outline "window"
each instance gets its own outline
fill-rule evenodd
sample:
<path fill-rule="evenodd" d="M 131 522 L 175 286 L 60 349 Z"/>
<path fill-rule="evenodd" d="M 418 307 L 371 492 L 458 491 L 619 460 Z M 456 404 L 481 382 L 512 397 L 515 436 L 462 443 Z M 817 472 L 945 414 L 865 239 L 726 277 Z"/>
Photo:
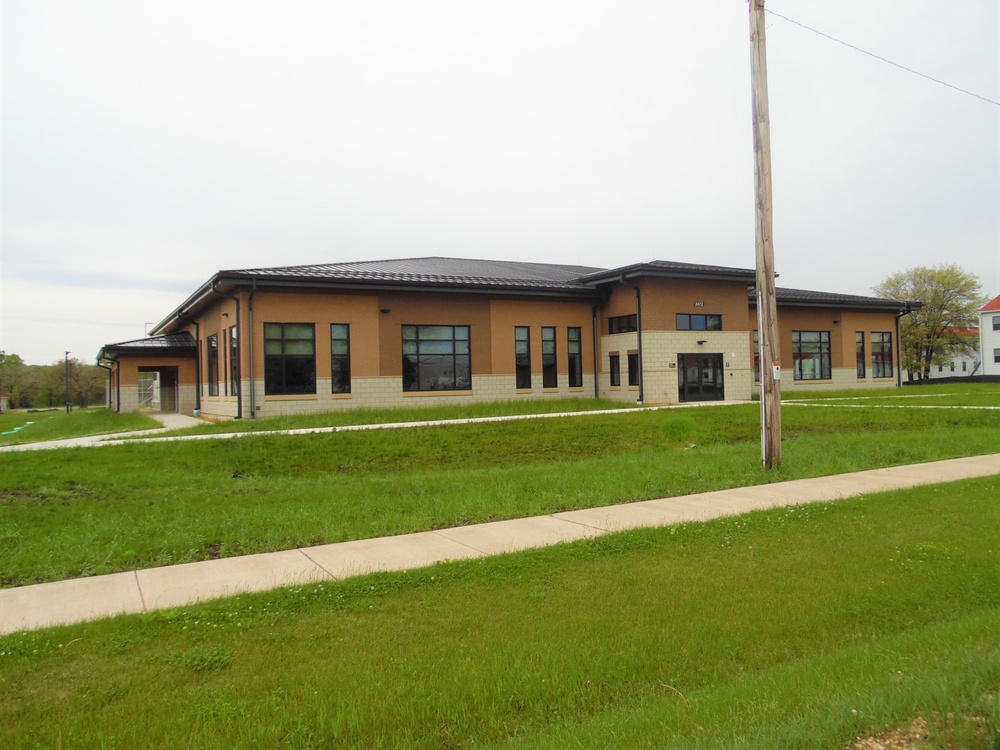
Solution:
<path fill-rule="evenodd" d="M 582 364 L 582 348 L 581 327 L 568 327 L 567 332 L 568 372 L 568 383 L 569 387 L 582 387 L 583 383 Z"/>
<path fill-rule="evenodd" d="M 264 323 L 265 395 L 315 394 L 315 336 L 314 325 L 310 323 Z"/>
<path fill-rule="evenodd" d="M 466 325 L 457 326 L 439 325 L 403 325 L 402 330 L 403 358 L 403 391 L 470 390 L 472 386 L 471 375 L 470 327 Z"/>
<path fill-rule="evenodd" d="M 556 341 L 556 327 L 542 327 L 542 356 L 543 388 L 553 388 L 558 387 L 558 383 Z"/>
<path fill-rule="evenodd" d="M 639 357 L 638 353 L 628 353 L 627 357 L 628 377 L 628 386 L 639 386 Z"/>
<path fill-rule="evenodd" d="M 873 377 L 878 378 L 885 378 L 893 376 L 893 362 L 892 333 L 888 332 L 874 332 L 871 334 L 872 342 L 872 359 Z"/>
<path fill-rule="evenodd" d="M 950 370 L 951 372 L 955 372 L 955 362 L 956 361 L 952 360 L 950 362 Z"/>
<path fill-rule="evenodd" d="M 515 384 L 517 389 L 528 389 L 532 388 L 531 377 L 530 344 L 530 327 L 518 326 L 515 329 Z"/>
<path fill-rule="evenodd" d="M 993 354 L 995 363 L 1000 363 L 1000 348 L 995 348 Z"/>
<path fill-rule="evenodd" d="M 962 363 L 962 371 L 965 372 L 967 371 L 967 362 L 963 360 Z"/>
<path fill-rule="evenodd" d="M 232 395 L 237 395 L 239 391 L 239 356 L 238 337 L 237 326 L 231 326 L 229 336 L 230 351 L 229 362 L 229 393 Z"/>
<path fill-rule="evenodd" d="M 208 396 L 219 396 L 219 353 L 218 334 L 214 334 L 207 337 L 207 350 L 208 348 L 207 364 Z"/>
<path fill-rule="evenodd" d="M 760 382 L 761 378 L 760 361 L 760 350 L 759 331 L 754 329 L 753 334 L 753 355 L 754 377 L 754 382 Z"/>
<path fill-rule="evenodd" d="M 637 330 L 637 314 L 618 316 L 608 318 L 608 324 L 609 334 L 631 332 Z"/>
<path fill-rule="evenodd" d="M 676 326 L 677 330 L 697 330 L 718 331 L 722 330 L 722 326 L 721 315 L 715 314 L 676 314 Z"/>
<path fill-rule="evenodd" d="M 609 355 L 609 368 L 610 386 L 617 387 L 621 385 L 620 368 L 620 357 L 618 353 Z"/>
<path fill-rule="evenodd" d="M 346 394 L 351 392 L 350 347 L 349 324 L 331 324 L 331 392 Z"/>
<path fill-rule="evenodd" d="M 864 379 L 866 375 L 865 340 L 863 331 L 856 331 L 856 366 L 858 379 Z"/>
<path fill-rule="evenodd" d="M 993 315 L 992 318 L 992 327 L 994 331 L 1000 331 L 1000 315 Z"/>
<path fill-rule="evenodd" d="M 793 364 L 793 380 L 823 380 L 831 378 L 831 356 L 830 335 L 829 331 L 792 331 Z"/>

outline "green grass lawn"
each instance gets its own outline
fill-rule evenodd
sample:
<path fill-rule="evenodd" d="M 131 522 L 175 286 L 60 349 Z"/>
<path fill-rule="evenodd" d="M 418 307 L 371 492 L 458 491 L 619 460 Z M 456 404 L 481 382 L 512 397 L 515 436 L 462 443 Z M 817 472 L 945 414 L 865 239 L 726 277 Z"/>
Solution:
<path fill-rule="evenodd" d="M 0 445 L 10 445 L 120 432 L 160 428 L 162 424 L 143 414 L 118 414 L 108 408 L 95 408 L 75 409 L 68 414 L 63 410 L 34 412 L 24 411 L 4 412 L 0 417 Z"/>
<path fill-rule="evenodd" d="M 165 611 L 0 637 L 0 746 L 7 748 L 287 747 L 302 748 L 788 748 L 843 748 L 855 738 L 925 718 L 933 730 L 931 747 L 1000 748 L 1000 521 L 1000 478 L 993 477 L 665 528 L 633 531 L 534 551 L 250 595 Z"/>
<path fill-rule="evenodd" d="M 424 530 L 580 508 L 997 451 L 998 419 L 996 411 L 789 407 L 784 414 L 784 465 L 773 472 L 760 467 L 758 407 L 748 404 L 493 423 L 299 436 L 250 435 L 236 439 L 143 444 L 0 455 L 0 584 L 8 586 L 168 564 Z M 1000 404 L 1000 386 L 976 394 Z"/>

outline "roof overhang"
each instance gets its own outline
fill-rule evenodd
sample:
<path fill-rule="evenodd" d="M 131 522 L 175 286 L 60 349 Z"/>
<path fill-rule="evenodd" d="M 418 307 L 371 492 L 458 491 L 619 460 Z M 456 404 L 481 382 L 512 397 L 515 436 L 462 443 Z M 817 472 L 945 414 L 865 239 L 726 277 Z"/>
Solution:
<path fill-rule="evenodd" d="M 123 356 L 130 356 L 147 358 L 159 356 L 184 357 L 195 357 L 197 353 L 197 345 L 193 337 L 187 332 L 154 336 L 106 345 L 99 350 L 97 361 L 117 361 Z"/>

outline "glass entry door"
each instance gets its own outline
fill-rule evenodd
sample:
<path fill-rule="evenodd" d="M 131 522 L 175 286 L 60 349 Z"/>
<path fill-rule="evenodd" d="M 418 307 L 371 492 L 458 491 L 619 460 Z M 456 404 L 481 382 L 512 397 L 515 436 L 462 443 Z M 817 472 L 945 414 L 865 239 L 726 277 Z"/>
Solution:
<path fill-rule="evenodd" d="M 724 381 L 723 354 L 678 354 L 679 383 L 679 398 L 680 402 L 724 400 Z"/>

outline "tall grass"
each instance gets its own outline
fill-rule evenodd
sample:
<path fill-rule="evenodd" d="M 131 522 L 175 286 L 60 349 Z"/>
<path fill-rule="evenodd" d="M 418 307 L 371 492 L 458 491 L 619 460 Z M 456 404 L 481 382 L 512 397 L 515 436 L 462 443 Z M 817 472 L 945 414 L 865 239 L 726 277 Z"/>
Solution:
<path fill-rule="evenodd" d="M 162 424 L 143 414 L 120 414 L 106 408 L 76 409 L 68 413 L 61 411 L 43 411 L 39 412 L 17 411 L 0 414 L 0 446 L 94 435 L 159 428 Z"/>
<path fill-rule="evenodd" d="M 145 444 L 0 456 L 0 582 L 7 586 L 158 565 L 416 531 L 573 509 L 996 451 L 996 413 L 979 411 L 789 408 L 784 416 L 784 466 L 775 472 L 760 467 L 758 413 L 754 405 L 733 405 L 701 410 L 662 411 L 373 432 L 291 436 L 248 436 L 233 440 L 155 445 Z"/>
<path fill-rule="evenodd" d="M 995 748 L 1000 738 L 1000 641 L 1000 578 L 995 530 L 1000 524 L 1000 478 L 990 478 L 830 503 L 775 510 L 698 524 L 623 533 L 554 548 L 232 598 L 201 605 L 0 638 L 0 745 L 7 747 L 262 747 L 439 748 L 504 747 L 828 748 L 845 746 L 854 737 L 925 716 L 947 737 L 946 715 L 977 717 L 979 725 L 964 733 L 961 747 Z"/>

